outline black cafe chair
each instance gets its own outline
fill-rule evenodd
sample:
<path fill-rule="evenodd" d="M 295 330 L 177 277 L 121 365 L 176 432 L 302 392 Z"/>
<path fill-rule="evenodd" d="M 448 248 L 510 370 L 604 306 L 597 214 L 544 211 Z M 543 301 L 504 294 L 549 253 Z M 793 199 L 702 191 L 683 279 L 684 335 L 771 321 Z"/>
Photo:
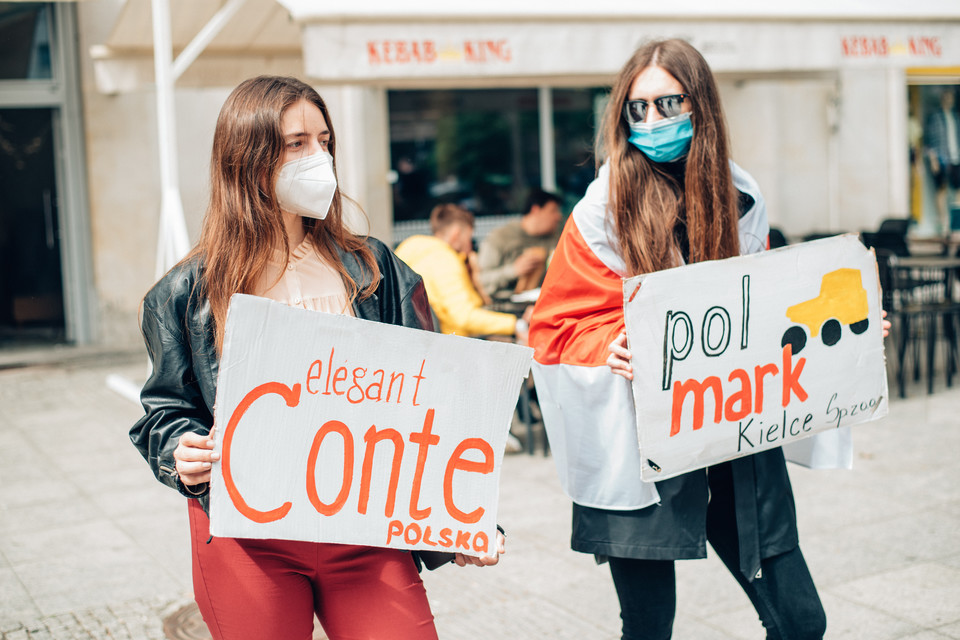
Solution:
<path fill-rule="evenodd" d="M 774 249 L 786 246 L 788 243 L 782 231 L 778 228 L 774 227 L 770 227 L 769 232 L 769 248 Z"/>
<path fill-rule="evenodd" d="M 891 233 L 906 238 L 907 233 L 911 220 L 908 218 L 886 218 L 881 221 L 878 231 L 882 233 Z"/>
<path fill-rule="evenodd" d="M 860 236 L 863 244 L 869 248 L 880 249 L 886 250 L 897 256 L 904 257 L 910 255 L 905 233 L 901 234 L 897 232 L 889 230 L 885 231 L 881 229 L 875 232 L 861 232 Z"/>
<path fill-rule="evenodd" d="M 946 384 L 952 386 L 953 376 L 957 373 L 960 356 L 957 339 L 960 328 L 960 303 L 954 297 L 952 276 L 942 269 L 903 266 L 899 262 L 901 258 L 889 249 L 877 248 L 876 253 L 884 306 L 891 324 L 891 339 L 895 346 L 896 356 L 896 381 L 900 398 L 906 397 L 906 377 L 911 365 L 914 381 L 919 381 L 925 371 L 928 392 L 933 394 L 938 345 L 942 345 Z"/>

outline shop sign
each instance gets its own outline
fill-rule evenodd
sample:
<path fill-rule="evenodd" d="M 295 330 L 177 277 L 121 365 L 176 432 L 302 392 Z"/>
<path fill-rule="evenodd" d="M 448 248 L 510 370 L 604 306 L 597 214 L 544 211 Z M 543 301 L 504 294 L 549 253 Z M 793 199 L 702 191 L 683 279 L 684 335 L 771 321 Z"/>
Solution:
<path fill-rule="evenodd" d="M 712 21 L 640 20 L 616 20 L 528 22 L 509 21 L 359 23 L 306 23 L 303 28 L 305 70 L 310 76 L 327 81 L 421 80 L 425 78 L 524 77 L 614 75 L 639 45 L 649 40 L 674 37 L 687 40 L 703 53 L 714 71 L 754 71 L 775 72 L 832 69 L 848 64 L 899 66 L 940 63 L 960 57 L 960 29 L 953 25 L 924 22 L 901 24 L 874 22 Z"/>
<path fill-rule="evenodd" d="M 231 301 L 218 383 L 215 441 L 222 459 L 213 466 L 210 499 L 211 534 L 218 537 L 267 538 L 456 552 L 475 555 L 491 552 L 495 543 L 499 477 L 506 438 L 522 380 L 529 369 L 533 350 L 510 344 L 433 333 L 342 316 L 299 309 L 254 296 L 236 295 Z"/>
<path fill-rule="evenodd" d="M 845 235 L 748 256 L 701 263 L 624 280 L 625 312 L 629 348 L 633 355 L 633 386 L 644 481 L 657 481 L 727 460 L 735 459 L 885 416 L 889 407 L 884 359 L 879 285 L 875 257 L 854 235 Z"/>
<path fill-rule="evenodd" d="M 372 67 L 383 65 L 431 65 L 440 62 L 461 62 L 469 64 L 485 64 L 508 63 L 512 61 L 512 47 L 508 38 L 481 40 L 464 40 L 439 44 L 434 40 L 429 39 L 417 40 L 393 39 L 367 40 L 367 63 Z"/>
<path fill-rule="evenodd" d="M 943 54 L 943 44 L 940 36 L 918 34 L 902 36 L 880 35 L 854 35 L 842 35 L 841 42 L 842 56 L 846 59 L 920 58 L 941 58 Z"/>

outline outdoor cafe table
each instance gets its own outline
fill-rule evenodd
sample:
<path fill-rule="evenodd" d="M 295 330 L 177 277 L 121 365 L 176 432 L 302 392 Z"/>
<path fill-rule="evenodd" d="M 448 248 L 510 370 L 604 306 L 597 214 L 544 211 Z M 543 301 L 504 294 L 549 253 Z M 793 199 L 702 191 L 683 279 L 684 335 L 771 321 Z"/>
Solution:
<path fill-rule="evenodd" d="M 957 250 L 960 245 L 960 233 L 953 233 L 946 235 L 908 237 L 907 241 L 911 248 L 926 252 L 931 251 L 940 256 L 947 256 L 956 255 Z"/>

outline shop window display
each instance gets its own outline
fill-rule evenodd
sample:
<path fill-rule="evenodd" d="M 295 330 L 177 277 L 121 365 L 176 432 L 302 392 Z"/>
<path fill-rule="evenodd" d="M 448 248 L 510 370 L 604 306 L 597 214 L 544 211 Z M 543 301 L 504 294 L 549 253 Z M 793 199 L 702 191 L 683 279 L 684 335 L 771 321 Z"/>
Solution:
<path fill-rule="evenodd" d="M 530 186 L 539 186 L 540 167 L 538 129 L 537 93 L 535 89 L 497 89 L 492 90 L 445 90 L 393 91 L 389 92 L 391 165 L 395 178 L 393 189 L 395 221 L 426 219 L 434 205 L 443 202 L 452 202 L 465 207 L 480 216 L 518 212 Z"/>
<path fill-rule="evenodd" d="M 540 129 L 537 88 L 506 89 L 398 90 L 389 92 L 391 166 L 393 179 L 394 221 L 425 220 L 434 206 L 442 202 L 452 202 L 468 208 L 477 216 L 481 226 L 483 217 L 520 213 L 530 189 L 541 187 Z M 598 88 L 553 88 L 552 97 L 556 190 L 564 199 L 563 209 L 566 214 L 581 197 L 594 175 L 593 139 L 606 92 Z"/>
<path fill-rule="evenodd" d="M 911 209 L 920 235 L 944 235 L 953 231 L 960 231 L 960 114 L 958 110 L 959 84 L 915 85 L 909 87 L 909 148 L 911 168 Z"/>

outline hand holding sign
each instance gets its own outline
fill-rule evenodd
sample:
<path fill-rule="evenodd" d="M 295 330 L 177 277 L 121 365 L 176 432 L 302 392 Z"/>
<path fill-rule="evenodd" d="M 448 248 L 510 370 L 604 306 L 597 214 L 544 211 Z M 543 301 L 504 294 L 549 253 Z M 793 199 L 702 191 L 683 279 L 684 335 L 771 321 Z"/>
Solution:
<path fill-rule="evenodd" d="M 194 432 L 181 435 L 178 444 L 173 454 L 176 464 L 176 470 L 181 482 L 189 489 L 210 481 L 212 463 L 220 459 L 220 454 L 214 450 L 213 433 L 206 435 Z"/>
<path fill-rule="evenodd" d="M 840 236 L 759 254 L 705 263 L 635 277 L 624 281 L 624 302 L 629 350 L 617 340 L 611 346 L 612 371 L 623 376 L 630 351 L 639 357 L 633 358 L 633 385 L 644 480 L 660 480 L 716 463 L 799 441 L 818 433 L 883 417 L 887 411 L 887 391 L 882 338 L 884 331 L 875 258 L 854 236 Z"/>
<path fill-rule="evenodd" d="M 608 356 L 606 363 L 612 372 L 623 377 L 628 380 L 633 380 L 633 369 L 630 363 L 632 359 L 632 355 L 627 348 L 627 335 L 623 331 L 609 346 L 610 356 Z"/>
<path fill-rule="evenodd" d="M 505 553 L 505 535 L 498 529 L 497 533 L 495 545 L 492 553 L 479 556 L 473 556 L 460 553 L 455 554 L 454 562 L 461 567 L 472 565 L 481 567 L 497 565 L 499 561 L 499 556 Z"/>
<path fill-rule="evenodd" d="M 350 318 L 294 309 L 264 299 L 238 295 L 233 298 L 228 318 L 217 400 L 217 449 L 223 458 L 212 466 L 211 531 L 214 535 L 333 542 L 452 552 L 481 559 L 460 561 L 483 565 L 494 564 L 501 549 L 495 530 L 499 469 L 517 393 L 529 367 L 532 350 L 514 345 L 448 336 Z"/>

